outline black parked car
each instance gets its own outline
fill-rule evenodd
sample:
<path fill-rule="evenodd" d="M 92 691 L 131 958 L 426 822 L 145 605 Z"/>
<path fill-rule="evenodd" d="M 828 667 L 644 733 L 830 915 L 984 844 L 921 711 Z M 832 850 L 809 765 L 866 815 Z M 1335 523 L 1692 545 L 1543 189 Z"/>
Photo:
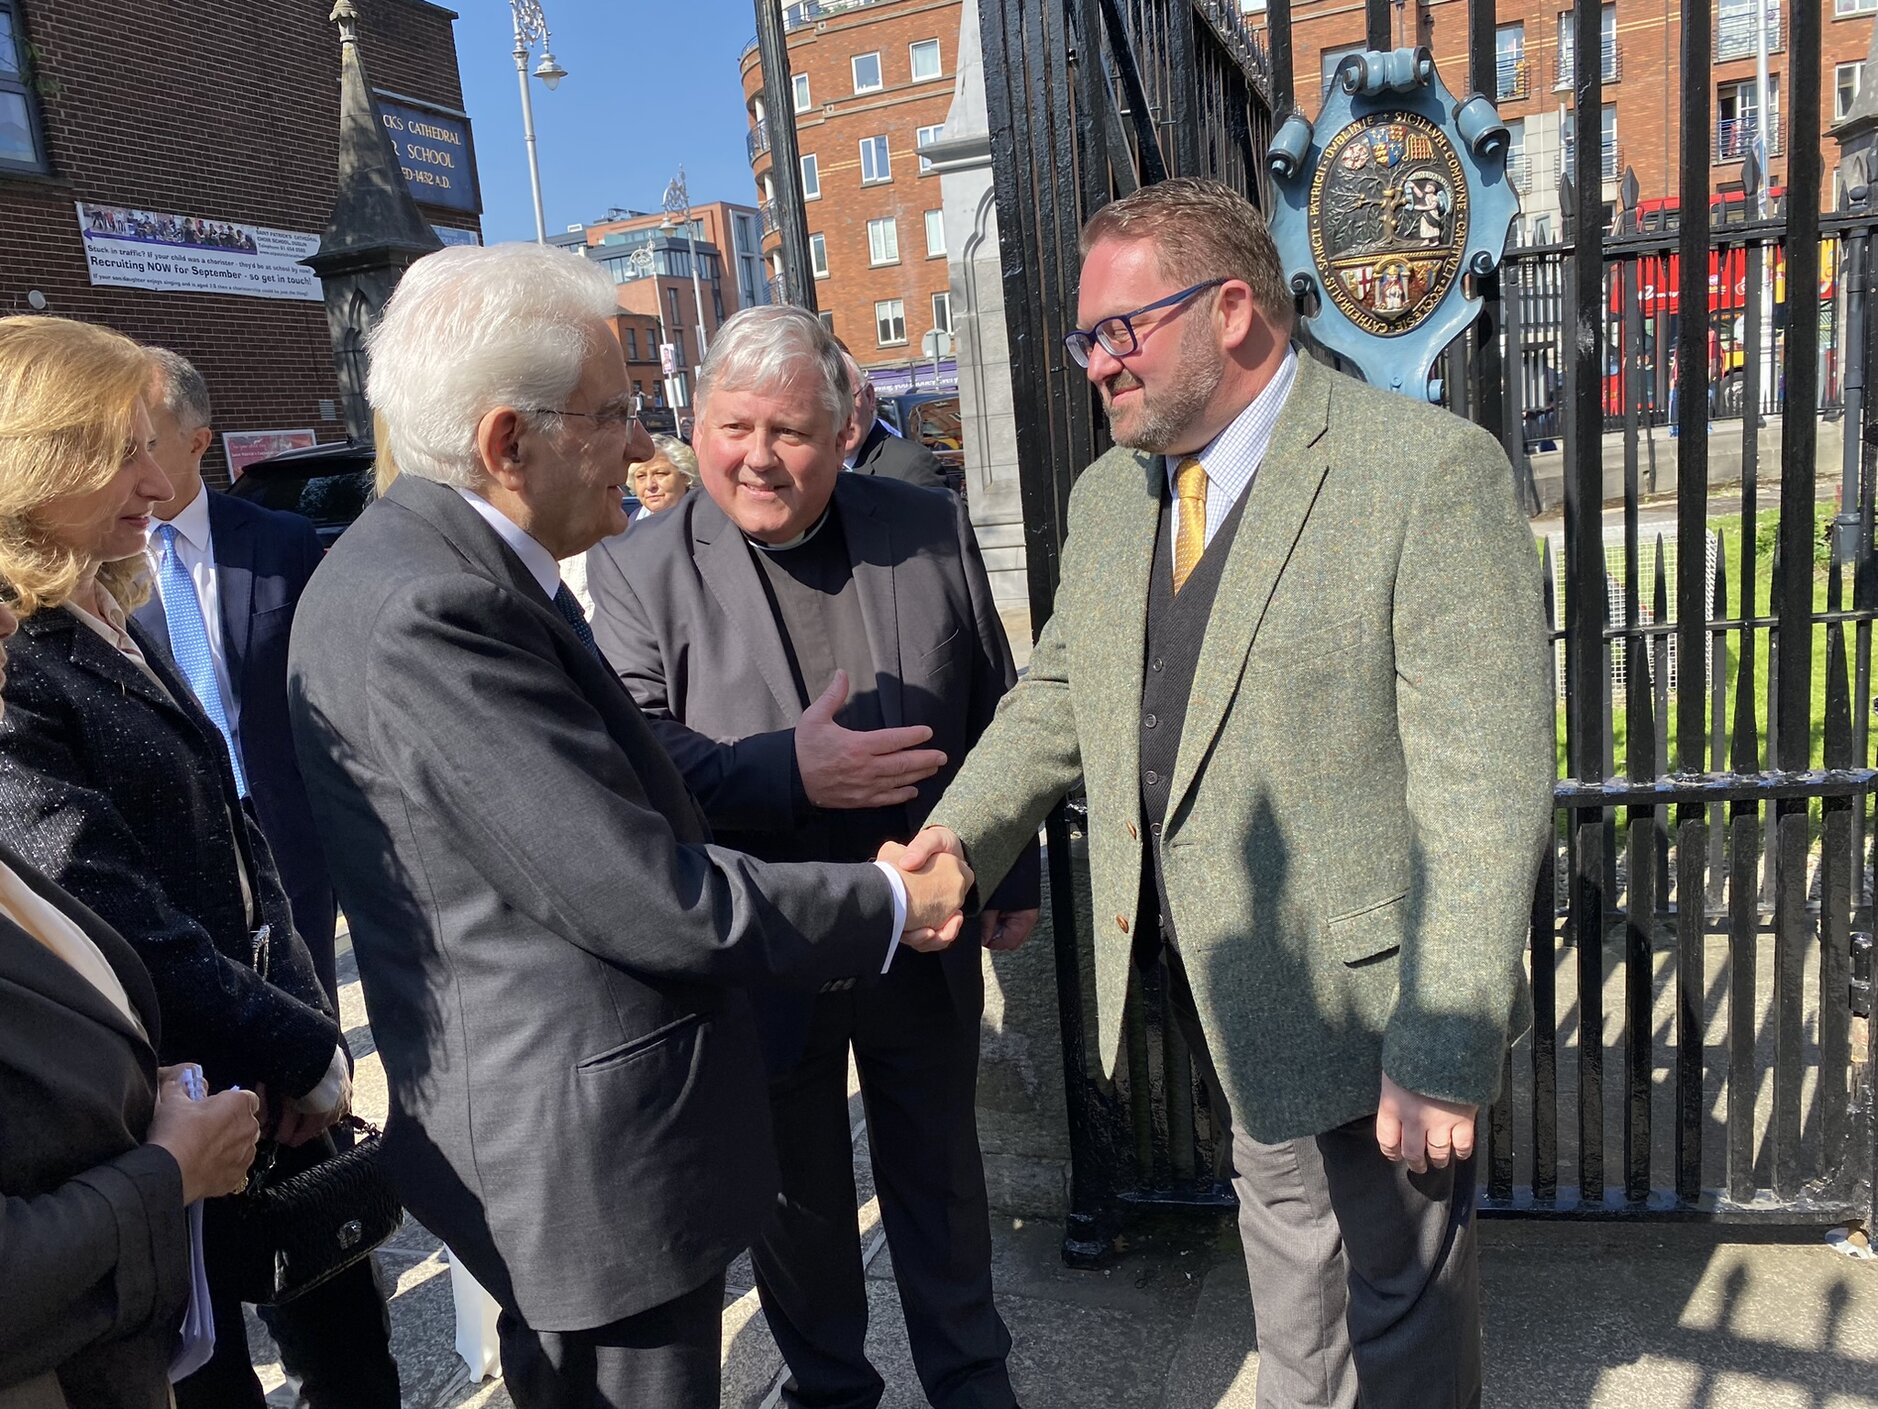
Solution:
<path fill-rule="evenodd" d="M 268 508 L 296 512 L 312 520 L 324 547 L 329 548 L 374 497 L 374 446 L 368 442 L 346 441 L 287 451 L 249 465 L 228 492 Z"/>

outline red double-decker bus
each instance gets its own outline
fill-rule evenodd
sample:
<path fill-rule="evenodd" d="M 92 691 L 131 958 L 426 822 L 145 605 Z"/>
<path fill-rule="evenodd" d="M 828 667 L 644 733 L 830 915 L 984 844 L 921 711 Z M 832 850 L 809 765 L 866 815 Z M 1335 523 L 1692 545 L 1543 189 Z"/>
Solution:
<path fill-rule="evenodd" d="M 1749 302 L 1747 249 L 1739 243 L 1710 248 L 1708 274 L 1708 379 L 1715 414 L 1740 414 L 1746 361 L 1745 324 Z M 1668 407 L 1669 366 L 1659 365 L 1658 348 L 1674 351 L 1680 336 L 1681 271 L 1679 254 L 1645 255 L 1627 262 L 1632 271 L 1632 288 L 1642 323 L 1641 369 L 1645 385 L 1640 415 Z M 1617 266 L 1608 276 L 1609 350 L 1604 388 L 1605 416 L 1620 419 L 1626 410 L 1628 372 L 1625 282 Z M 1788 322 L 1785 246 L 1775 245 L 1767 249 L 1762 278 L 1771 280 L 1771 318 L 1762 333 L 1778 349 Z M 1640 201 L 1628 233 L 1655 234 L 1673 232 L 1679 227 L 1679 201 L 1674 197 Z M 1761 219 L 1742 192 L 1731 192 L 1710 198 L 1710 228 L 1713 233 Z M 1835 294 L 1836 244 L 1829 241 L 1822 246 L 1817 299 L 1812 313 L 1830 312 Z M 1829 397 L 1837 383 L 1837 348 L 1827 347 L 1822 386 Z M 1784 188 L 1769 190 L 1765 219 L 1778 220 L 1784 211 Z"/>

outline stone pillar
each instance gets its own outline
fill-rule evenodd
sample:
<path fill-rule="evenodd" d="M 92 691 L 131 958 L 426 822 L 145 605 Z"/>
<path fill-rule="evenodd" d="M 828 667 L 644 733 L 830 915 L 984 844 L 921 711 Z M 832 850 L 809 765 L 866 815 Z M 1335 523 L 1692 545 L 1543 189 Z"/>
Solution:
<path fill-rule="evenodd" d="M 391 139 L 380 121 L 360 51 L 353 0 L 337 0 L 330 18 L 339 26 L 342 52 L 338 192 L 319 250 L 302 261 L 321 278 L 348 436 L 358 442 L 372 439 L 371 417 L 365 397 L 367 366 L 364 339 L 408 265 L 443 245 L 410 197 Z"/>
<path fill-rule="evenodd" d="M 1020 662 L 1028 658 L 1030 630 L 1021 499 L 1019 489 L 1011 378 L 985 95 L 978 0 L 962 0 L 955 95 L 940 140 L 920 152 L 940 175 L 950 273 L 952 308 L 971 515 L 996 598 Z"/>

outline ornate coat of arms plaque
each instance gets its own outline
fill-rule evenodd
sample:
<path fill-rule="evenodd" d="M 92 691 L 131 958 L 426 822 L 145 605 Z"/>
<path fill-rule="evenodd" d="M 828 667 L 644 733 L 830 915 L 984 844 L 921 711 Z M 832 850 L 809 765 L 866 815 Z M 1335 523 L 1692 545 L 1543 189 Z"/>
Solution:
<path fill-rule="evenodd" d="M 1433 360 L 1479 311 L 1466 279 L 1497 268 L 1518 202 L 1505 173 L 1507 135 L 1490 103 L 1476 94 L 1458 105 L 1442 86 L 1425 49 L 1347 57 L 1334 80 L 1315 128 L 1298 112 L 1287 118 L 1274 139 L 1270 159 L 1276 196 L 1270 224 L 1295 292 L 1316 300 L 1305 316 L 1313 337 L 1351 362 L 1372 382 L 1432 398 L 1440 390 L 1427 379 Z"/>

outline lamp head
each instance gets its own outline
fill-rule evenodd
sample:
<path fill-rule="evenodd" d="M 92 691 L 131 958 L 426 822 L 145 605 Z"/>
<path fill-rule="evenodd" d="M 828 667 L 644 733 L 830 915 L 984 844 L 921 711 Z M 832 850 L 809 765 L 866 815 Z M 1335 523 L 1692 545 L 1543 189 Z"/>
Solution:
<path fill-rule="evenodd" d="M 562 79 L 567 76 L 567 71 L 557 61 L 550 50 L 544 49 L 541 60 L 534 71 L 534 76 L 541 80 L 550 92 L 555 90 Z"/>

